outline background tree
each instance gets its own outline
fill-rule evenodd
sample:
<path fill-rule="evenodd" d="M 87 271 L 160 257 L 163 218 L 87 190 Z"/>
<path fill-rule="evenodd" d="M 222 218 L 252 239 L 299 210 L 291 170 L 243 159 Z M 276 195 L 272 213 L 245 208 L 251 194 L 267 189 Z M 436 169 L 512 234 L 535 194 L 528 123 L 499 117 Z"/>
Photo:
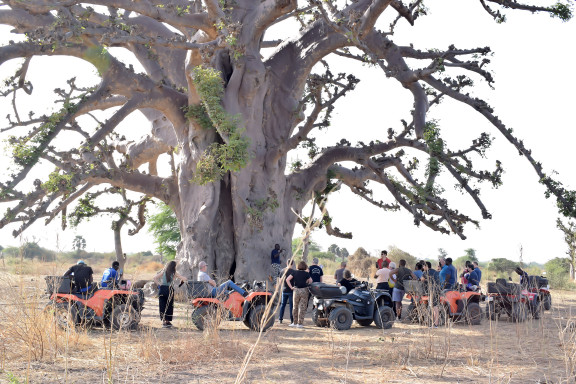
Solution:
<path fill-rule="evenodd" d="M 347 249 L 346 248 L 342 248 L 340 252 L 340 253 L 342 260 L 343 261 L 344 261 L 349 257 L 349 253 Z"/>
<path fill-rule="evenodd" d="M 570 263 L 569 259 L 565 258 L 554 258 L 546 263 L 544 266 L 546 272 L 546 276 L 549 280 L 549 282 L 552 288 L 561 289 L 565 289 L 574 288 L 574 284 L 571 284 L 571 279 L 569 274 L 570 270 Z"/>
<path fill-rule="evenodd" d="M 86 246 L 86 241 L 82 235 L 76 235 L 72 243 L 72 249 L 78 252 L 83 251 L 85 250 Z"/>
<path fill-rule="evenodd" d="M 488 266 L 489 269 L 495 272 L 500 273 L 504 273 L 510 275 L 518 265 L 518 263 L 507 259 L 505 258 L 496 258 L 492 259 Z"/>
<path fill-rule="evenodd" d="M 438 258 L 444 258 L 444 260 L 447 256 L 448 258 L 448 254 L 446 250 L 442 248 L 438 248 Z"/>
<path fill-rule="evenodd" d="M 402 259 L 406 260 L 406 267 L 413 270 L 415 268 L 415 264 L 419 261 L 416 257 L 405 251 L 395 246 L 391 246 L 388 252 L 388 256 L 391 260 L 395 262 L 397 267 L 399 266 L 398 262 Z"/>
<path fill-rule="evenodd" d="M 347 264 L 347 269 L 354 273 L 358 279 L 366 278 L 372 276 L 376 259 L 367 252 L 363 247 L 359 247 L 349 258 Z"/>
<path fill-rule="evenodd" d="M 476 253 L 475 249 L 471 248 L 465 250 L 465 255 L 457 258 L 457 259 L 453 261 L 453 263 L 458 270 L 460 270 L 464 268 L 466 261 L 477 262 L 479 261 L 477 257 L 476 258 Z"/>
<path fill-rule="evenodd" d="M 545 173 L 541 164 L 484 101 L 469 94 L 475 81 L 494 82 L 488 67 L 490 48 L 420 48 L 401 44 L 401 24 L 412 25 L 428 13 L 422 2 L 367 0 L 354 1 L 236 0 L 107 2 L 89 1 L 54 2 L 5 0 L 0 15 L 0 22 L 13 27 L 13 41 L 0 48 L 0 65 L 12 59 L 20 59 L 23 65 L 6 83 L 1 94 L 13 108 L 5 128 L 15 170 L 0 186 L 0 202 L 11 203 L 0 222 L 0 229 L 9 223 L 20 223 L 16 236 L 40 218 L 54 216 L 85 194 L 108 184 L 162 200 L 174 210 L 182 237 L 178 253 L 180 270 L 189 275 L 199 260 L 207 260 L 210 270 L 242 279 L 266 276 L 268 264 L 259 262 L 275 239 L 291 239 L 300 213 L 309 200 L 320 200 L 340 184 L 380 209 L 403 209 L 414 217 L 415 224 L 465 238 L 464 225 L 479 221 L 451 206 L 438 177 L 442 171 L 474 202 L 482 219 L 492 217 L 480 197 L 479 184 L 486 183 L 499 187 L 503 170 L 499 161 L 492 170 L 478 169 L 472 162 L 485 155 L 493 140 L 487 132 L 462 148 L 448 146 L 436 121 L 426 115 L 445 98 L 458 101 L 485 117 L 529 162 L 550 195 L 555 195 L 563 215 L 574 215 L 575 195 Z M 350 74 L 332 72 L 329 64 L 336 59 L 381 68 L 383 77 L 397 82 L 413 97 L 413 108 L 396 128 L 380 129 L 372 141 L 353 144 L 345 139 L 321 149 L 314 140 L 320 129 L 329 129 L 336 102 L 357 87 L 358 79 Z M 74 78 L 56 91 L 57 112 L 39 116 L 21 109 L 20 99 L 35 90 L 27 76 L 36 56 L 74 57 L 94 65 L 100 80 L 91 84 L 78 84 Z M 540 6 L 497 0 L 480 0 L 483 7 L 498 23 L 505 20 L 499 8 L 547 13 L 565 20 L 571 17 L 570 8 L 562 3 Z M 151 123 L 150 130 L 136 129 L 122 135 L 121 122 L 139 110 Z M 300 147 L 308 151 L 308 163 L 287 167 L 289 153 Z M 326 214 L 322 219 L 329 234 L 348 238 L 352 234 L 340 231 Z M 162 157 L 170 161 L 169 172 L 159 174 L 156 162 Z M 49 167 L 53 171 L 35 181 L 37 167 Z M 384 200 L 374 195 L 373 184 L 388 193 Z M 110 112 L 99 120 L 99 109 Z"/>
<path fill-rule="evenodd" d="M 340 256 L 341 252 L 339 246 L 335 244 L 331 244 L 328 248 L 328 252 L 330 252 L 334 254 L 336 256 Z"/>
<path fill-rule="evenodd" d="M 157 245 L 156 251 L 168 260 L 172 260 L 175 259 L 177 247 L 181 240 L 181 237 L 178 222 L 174 213 L 168 205 L 162 203 L 158 205 L 158 212 L 148 216 L 148 220 L 149 226 L 148 231 L 153 235 L 155 244 Z"/>
<path fill-rule="evenodd" d="M 565 225 L 559 217 L 557 220 L 557 227 L 562 231 L 564 235 L 564 239 L 568 248 L 566 252 L 568 256 L 570 278 L 572 281 L 576 280 L 576 225 L 571 219 Z"/>

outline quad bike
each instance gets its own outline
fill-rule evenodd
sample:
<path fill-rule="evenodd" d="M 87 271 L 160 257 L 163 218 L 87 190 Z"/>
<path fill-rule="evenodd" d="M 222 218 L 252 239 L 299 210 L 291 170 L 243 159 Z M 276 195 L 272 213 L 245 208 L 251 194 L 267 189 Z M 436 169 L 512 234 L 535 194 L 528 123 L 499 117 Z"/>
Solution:
<path fill-rule="evenodd" d="M 544 310 L 550 310 L 552 305 L 552 299 L 549 287 L 548 279 L 540 276 L 528 276 L 528 281 L 526 285 L 527 291 L 533 293 L 537 293 L 537 299 Z"/>
<path fill-rule="evenodd" d="M 76 325 L 100 325 L 118 330 L 125 330 L 137 328 L 145 302 L 143 290 L 132 291 L 134 290 L 117 289 L 113 287 L 100 289 L 95 286 L 91 291 L 84 293 L 74 293 L 73 285 L 69 277 L 49 276 L 45 278 L 47 285 L 47 292 L 50 297 L 50 301 L 46 307 L 46 311 L 53 313 L 56 321 L 61 327 L 72 327 Z"/>
<path fill-rule="evenodd" d="M 265 331 L 274 325 L 275 318 L 271 310 L 266 319 L 264 319 L 267 304 L 272 300 L 272 293 L 265 290 L 265 282 L 254 282 L 252 288 L 249 283 L 244 283 L 240 286 L 249 293 L 244 297 L 233 289 L 217 297 L 212 297 L 210 291 L 205 282 L 196 281 L 188 282 L 188 293 L 192 301 L 193 310 L 191 316 L 191 321 L 200 331 L 210 326 L 217 327 L 222 319 L 236 321 L 242 321 L 250 329 L 254 331 Z"/>
<path fill-rule="evenodd" d="M 540 318 L 541 310 L 538 293 L 530 292 L 519 284 L 515 284 L 508 282 L 504 279 L 497 279 L 495 283 L 493 282 L 488 283 L 487 312 L 487 316 L 492 320 L 498 320 L 502 314 L 506 314 L 511 321 L 518 322 L 522 322 L 526 320 L 528 314 L 531 314 L 532 318 L 536 319 Z"/>
<path fill-rule="evenodd" d="M 388 291 L 380 290 L 370 290 L 367 283 L 358 283 L 357 287 L 346 294 L 345 295 L 339 286 L 322 283 L 312 283 L 309 290 L 313 297 L 313 306 L 312 319 L 316 326 L 321 327 L 325 327 L 330 326 L 335 329 L 340 330 L 346 330 L 351 327 L 353 320 L 357 321 L 360 326 L 370 326 L 373 321 L 377 328 L 386 329 L 391 328 L 395 317 L 392 308 L 392 301 Z"/>
<path fill-rule="evenodd" d="M 469 291 L 456 289 L 445 291 L 439 298 L 438 324 L 443 325 L 448 318 L 454 321 L 465 321 L 471 325 L 481 325 L 482 311 L 479 304 L 483 299 L 481 292 Z M 403 282 L 405 290 L 412 301 L 407 311 L 407 317 L 413 321 L 423 324 L 432 324 L 432 309 L 429 304 L 429 296 L 424 287 L 423 282 L 407 280 Z"/>

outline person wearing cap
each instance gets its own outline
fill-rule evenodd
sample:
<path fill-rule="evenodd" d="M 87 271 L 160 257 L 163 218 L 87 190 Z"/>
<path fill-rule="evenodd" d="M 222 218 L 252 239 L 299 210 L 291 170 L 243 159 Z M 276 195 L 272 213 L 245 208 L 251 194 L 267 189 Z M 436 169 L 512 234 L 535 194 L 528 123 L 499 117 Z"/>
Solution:
<path fill-rule="evenodd" d="M 120 279 L 120 275 L 118 271 L 121 264 L 117 261 L 113 261 L 111 267 L 111 268 L 106 269 L 103 274 L 101 282 L 101 287 L 108 287 L 109 285 L 113 287 L 117 285 L 118 285 L 119 279 Z"/>
<path fill-rule="evenodd" d="M 323 270 L 318 264 L 319 261 L 318 258 L 313 258 L 312 263 L 309 267 L 309 272 L 312 279 L 312 282 L 322 282 L 323 280 Z"/>
<path fill-rule="evenodd" d="M 92 268 L 87 265 L 83 260 L 79 260 L 76 265 L 74 265 L 68 269 L 68 270 L 64 275 L 64 277 L 71 277 L 74 284 L 74 287 L 78 292 L 85 293 L 92 287 L 93 279 L 93 272 Z"/>

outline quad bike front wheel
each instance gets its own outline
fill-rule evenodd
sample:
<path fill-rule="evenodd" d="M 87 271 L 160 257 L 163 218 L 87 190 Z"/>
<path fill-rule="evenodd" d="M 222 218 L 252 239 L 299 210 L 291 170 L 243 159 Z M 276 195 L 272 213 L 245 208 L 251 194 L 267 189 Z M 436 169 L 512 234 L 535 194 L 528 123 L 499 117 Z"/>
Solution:
<path fill-rule="evenodd" d="M 386 306 L 382 306 L 378 308 L 375 314 L 374 321 L 377 328 L 384 329 L 390 329 L 393 325 L 394 319 L 395 317 L 392 308 Z"/>
<path fill-rule="evenodd" d="M 482 312 L 481 308 L 479 304 L 475 302 L 473 302 L 468 304 L 466 312 L 466 319 L 469 325 L 479 325 L 481 324 L 482 316 Z"/>
<path fill-rule="evenodd" d="M 136 309 L 132 306 L 127 304 L 119 304 L 121 305 L 116 305 L 111 314 L 111 321 L 112 327 L 116 330 L 128 330 L 136 328 L 138 322 L 138 318 Z"/>
<path fill-rule="evenodd" d="M 268 314 L 268 319 L 264 318 L 266 314 L 266 306 L 261 304 L 255 306 L 250 310 L 249 317 L 249 327 L 251 330 L 259 332 L 267 330 L 274 325 L 275 318 L 271 310 Z"/>
<path fill-rule="evenodd" d="M 198 330 L 202 331 L 209 328 L 216 328 L 219 326 L 222 319 L 222 314 L 219 312 L 217 307 L 212 305 L 203 305 L 205 306 L 198 307 L 193 311 L 191 315 L 191 319 L 192 323 L 196 326 Z M 249 327 L 249 317 L 248 321 L 243 322 Z"/>

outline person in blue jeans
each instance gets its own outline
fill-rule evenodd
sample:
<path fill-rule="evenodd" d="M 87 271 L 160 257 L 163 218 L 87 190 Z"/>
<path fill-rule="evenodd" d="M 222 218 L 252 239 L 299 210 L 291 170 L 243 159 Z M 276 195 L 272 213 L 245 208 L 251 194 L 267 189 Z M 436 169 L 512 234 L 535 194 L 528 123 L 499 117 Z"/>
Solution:
<path fill-rule="evenodd" d="M 205 261 L 201 261 L 198 265 L 199 268 L 198 279 L 200 281 L 206 282 L 212 286 L 211 293 L 211 297 L 217 297 L 221 295 L 231 289 L 239 293 L 246 298 L 247 292 L 238 286 L 230 280 L 227 281 L 218 286 L 214 280 L 206 273 L 207 269 L 207 265 Z"/>
<path fill-rule="evenodd" d="M 289 303 L 290 316 L 291 324 L 294 324 L 293 317 L 293 291 L 290 287 L 286 282 L 286 278 L 292 275 L 293 271 L 293 263 L 292 259 L 287 261 L 287 265 L 286 269 L 282 272 L 281 276 L 284 278 L 282 296 L 279 314 L 279 322 L 282 323 L 285 310 L 287 303 Z"/>

